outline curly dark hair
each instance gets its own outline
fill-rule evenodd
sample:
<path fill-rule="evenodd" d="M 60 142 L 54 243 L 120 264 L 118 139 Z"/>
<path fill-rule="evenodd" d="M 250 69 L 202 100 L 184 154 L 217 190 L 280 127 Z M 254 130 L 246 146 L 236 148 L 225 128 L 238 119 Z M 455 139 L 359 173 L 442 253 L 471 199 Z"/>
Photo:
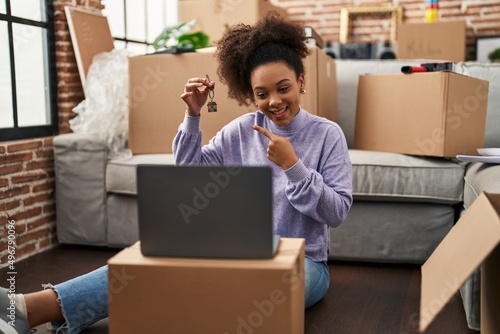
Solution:
<path fill-rule="evenodd" d="M 218 42 L 215 54 L 218 62 L 217 74 L 222 83 L 226 84 L 229 90 L 228 95 L 238 101 L 240 105 L 249 105 L 255 102 L 250 80 L 252 71 L 259 66 L 274 62 L 282 62 L 295 71 L 297 79 L 305 71 L 302 60 L 311 52 L 305 44 L 306 37 L 304 29 L 301 25 L 286 21 L 275 12 L 270 12 L 253 26 L 242 24 L 237 24 L 226 31 Z"/>

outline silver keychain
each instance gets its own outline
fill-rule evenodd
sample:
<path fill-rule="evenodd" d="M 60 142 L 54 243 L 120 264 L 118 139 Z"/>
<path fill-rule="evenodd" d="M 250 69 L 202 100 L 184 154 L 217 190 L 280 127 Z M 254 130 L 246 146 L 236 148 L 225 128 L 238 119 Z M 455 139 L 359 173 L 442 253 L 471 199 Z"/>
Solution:
<path fill-rule="evenodd" d="M 208 109 L 208 112 L 217 112 L 217 105 L 215 101 L 213 101 L 215 93 L 214 92 L 214 88 L 209 88 L 209 92 L 208 95 L 210 99 L 210 103 L 209 101 L 207 105 Z M 211 82 L 210 77 L 209 79 L 208 73 L 206 76 L 209 81 L 210 82 Z"/>

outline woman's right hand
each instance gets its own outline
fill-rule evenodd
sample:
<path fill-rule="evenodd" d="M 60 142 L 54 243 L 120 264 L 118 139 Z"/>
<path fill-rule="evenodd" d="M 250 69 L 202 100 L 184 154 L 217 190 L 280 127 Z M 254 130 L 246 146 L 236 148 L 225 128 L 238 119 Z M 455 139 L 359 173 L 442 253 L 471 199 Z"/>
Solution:
<path fill-rule="evenodd" d="M 200 114 L 201 109 L 205 104 L 208 98 L 209 90 L 214 89 L 215 83 L 216 82 L 210 81 L 206 78 L 199 77 L 197 78 L 190 78 L 185 86 L 184 91 L 181 97 L 186 104 L 186 112 L 189 116 L 198 117 Z"/>

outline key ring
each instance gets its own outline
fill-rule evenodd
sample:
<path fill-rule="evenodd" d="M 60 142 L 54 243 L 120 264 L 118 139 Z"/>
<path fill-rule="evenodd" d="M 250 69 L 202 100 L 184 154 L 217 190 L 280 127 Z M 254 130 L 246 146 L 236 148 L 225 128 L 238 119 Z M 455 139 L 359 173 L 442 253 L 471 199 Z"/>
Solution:
<path fill-rule="evenodd" d="M 213 101 L 215 94 L 213 86 L 212 88 L 207 88 L 209 89 L 208 96 L 210 99 L 210 101 L 207 106 L 209 112 L 217 112 L 217 105 L 215 101 Z M 209 78 L 208 74 L 206 74 L 206 78 L 211 82 L 210 78 Z"/>
<path fill-rule="evenodd" d="M 211 101 L 213 101 L 215 95 L 214 90 L 213 88 L 209 88 L 209 90 L 208 95 Z"/>

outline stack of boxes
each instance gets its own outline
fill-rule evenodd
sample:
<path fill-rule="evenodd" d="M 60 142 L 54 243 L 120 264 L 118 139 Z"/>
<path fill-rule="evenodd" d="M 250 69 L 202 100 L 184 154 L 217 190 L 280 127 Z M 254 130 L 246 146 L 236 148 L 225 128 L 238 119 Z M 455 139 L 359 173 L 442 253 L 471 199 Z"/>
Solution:
<path fill-rule="evenodd" d="M 423 156 L 446 157 L 476 154 L 476 149 L 484 146 L 484 138 L 488 92 L 488 82 L 459 74 L 448 70 L 444 71 L 405 74 L 361 75 L 359 79 L 354 145 L 356 149 L 399 153 Z M 398 28 L 397 55 L 398 59 L 422 59 L 433 60 L 437 63 L 450 62 L 459 62 L 465 60 L 466 33 L 464 21 L 441 22 L 416 24 L 403 24 Z M 431 10 L 437 6 L 430 6 Z"/>

